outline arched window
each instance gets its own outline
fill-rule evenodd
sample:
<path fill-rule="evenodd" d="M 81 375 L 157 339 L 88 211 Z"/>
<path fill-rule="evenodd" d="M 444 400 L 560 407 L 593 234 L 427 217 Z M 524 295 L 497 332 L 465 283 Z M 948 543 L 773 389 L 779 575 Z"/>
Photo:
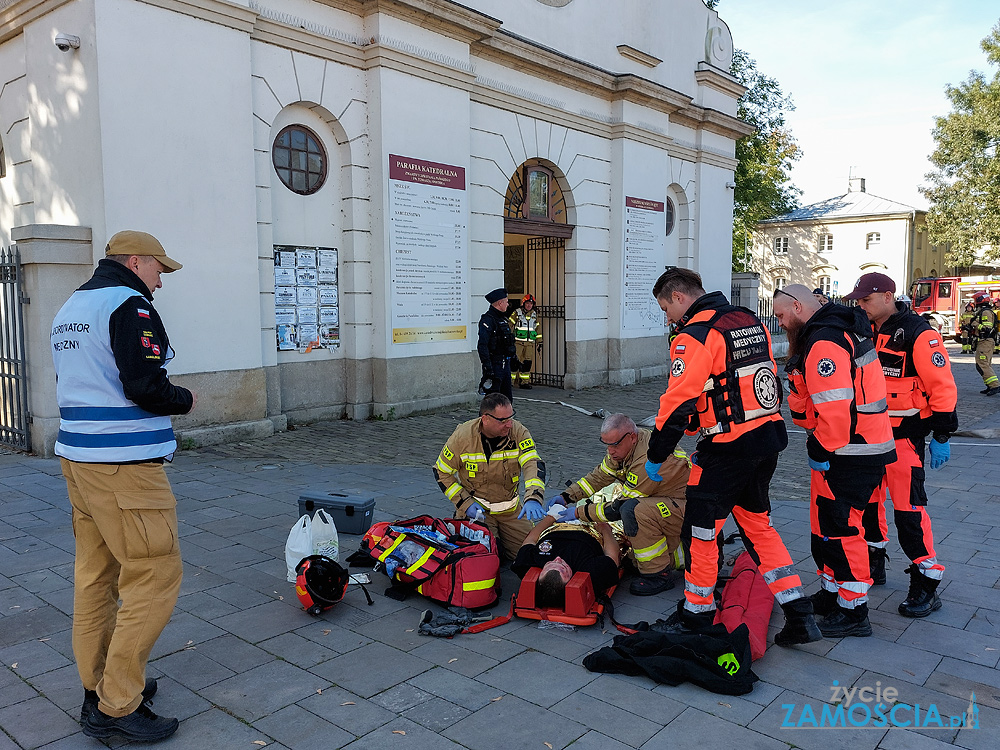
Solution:
<path fill-rule="evenodd" d="M 818 287 L 824 295 L 829 296 L 831 292 L 832 288 L 832 281 L 830 275 L 824 275 L 819 277 L 818 282 Z"/>
<path fill-rule="evenodd" d="M 667 197 L 665 201 L 665 208 L 666 236 L 670 235 L 674 229 L 676 216 L 674 203 L 670 197 Z"/>
<path fill-rule="evenodd" d="M 786 277 L 776 277 L 774 282 L 774 286 L 775 290 L 780 290 L 787 286 L 788 281 Z"/>
<path fill-rule="evenodd" d="M 328 162 L 327 154 L 320 138 L 311 130 L 302 125 L 297 124 L 287 126 L 278 133 L 272 148 L 272 161 L 277 174 L 283 184 L 297 194 L 308 195 L 315 193 L 324 185 L 327 176 Z"/>

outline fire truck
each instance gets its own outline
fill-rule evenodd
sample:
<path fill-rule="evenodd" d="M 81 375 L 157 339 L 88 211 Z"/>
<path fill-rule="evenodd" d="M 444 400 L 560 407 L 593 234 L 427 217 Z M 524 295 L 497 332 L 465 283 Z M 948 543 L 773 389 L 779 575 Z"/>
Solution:
<path fill-rule="evenodd" d="M 958 329 L 958 319 L 967 304 L 978 291 L 987 292 L 996 304 L 1000 303 L 1000 280 L 964 280 L 960 277 L 926 277 L 917 279 L 911 285 L 910 294 L 912 309 L 926 319 L 945 336 L 953 336 L 956 341 L 960 341 L 960 333 Z"/>

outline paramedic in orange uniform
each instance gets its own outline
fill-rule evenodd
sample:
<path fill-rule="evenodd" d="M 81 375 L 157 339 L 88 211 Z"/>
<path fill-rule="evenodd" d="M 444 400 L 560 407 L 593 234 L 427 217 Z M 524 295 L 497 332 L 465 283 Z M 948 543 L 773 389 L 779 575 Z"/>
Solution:
<path fill-rule="evenodd" d="M 777 463 L 778 453 L 787 446 L 787 435 L 780 413 L 781 393 L 768 332 L 752 311 L 731 305 L 721 292 L 705 293 L 700 275 L 688 269 L 670 268 L 658 278 L 652 293 L 678 332 L 670 347 L 670 379 L 660 403 L 648 449 L 646 470 L 650 479 L 659 480 L 658 467 L 667 459 L 686 430 L 701 432 L 686 492 L 686 507 L 682 537 L 689 549 L 684 598 L 678 611 L 681 626 L 693 630 L 713 622 L 716 610 L 714 591 L 718 576 L 719 550 L 716 540 L 731 512 L 750 554 L 784 612 L 787 623 L 774 640 L 780 646 L 816 641 L 822 637 L 813 617 L 812 601 L 804 596 L 790 556 L 770 520 L 769 484 Z"/>
<path fill-rule="evenodd" d="M 868 616 L 868 590 L 871 583 L 868 554 L 862 526 L 862 514 L 875 493 L 882 492 L 886 466 L 896 459 L 886 398 L 886 384 L 871 335 L 871 325 L 862 310 L 837 304 L 821 305 L 804 285 L 793 285 L 774 292 L 774 314 L 789 336 L 789 358 L 785 368 L 790 384 L 789 407 L 795 424 L 808 430 L 807 448 L 811 477 L 811 547 L 821 580 L 821 590 L 812 597 L 816 613 L 826 615 L 818 624 L 825 637 L 870 636 L 872 631 Z"/>
<path fill-rule="evenodd" d="M 942 606 L 936 591 L 945 569 L 935 555 L 931 522 L 926 510 L 927 498 L 924 486 L 924 448 L 928 435 L 932 435 L 929 445 L 931 469 L 938 469 L 950 459 L 949 437 L 957 428 L 957 390 L 942 336 L 927 321 L 893 298 L 896 286 L 892 279 L 880 273 L 869 273 L 860 277 L 853 291 L 844 299 L 856 299 L 874 325 L 878 355 L 887 384 L 889 413 L 898 459 L 886 468 L 888 491 L 893 503 L 894 517 L 900 545 L 912 564 L 908 570 L 911 578 L 908 596 L 898 607 L 900 614 L 909 617 L 925 617 Z M 883 495 L 879 494 L 865 510 L 864 522 L 874 584 L 885 583 L 885 548 L 888 538 Z"/>

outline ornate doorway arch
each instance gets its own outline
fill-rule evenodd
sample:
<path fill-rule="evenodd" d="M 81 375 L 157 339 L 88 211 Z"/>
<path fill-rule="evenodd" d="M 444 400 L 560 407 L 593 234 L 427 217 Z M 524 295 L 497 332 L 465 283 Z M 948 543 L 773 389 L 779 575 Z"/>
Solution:
<path fill-rule="evenodd" d="M 563 178 L 553 164 L 540 159 L 530 159 L 519 166 L 509 181 L 504 203 L 504 260 L 505 284 L 512 299 L 511 313 L 523 294 L 530 293 L 535 297 L 543 350 L 537 353 L 530 380 L 536 384 L 563 387 L 566 373 L 567 355 L 566 347 L 565 260 L 566 240 L 572 236 L 575 226 L 568 223 Z"/>

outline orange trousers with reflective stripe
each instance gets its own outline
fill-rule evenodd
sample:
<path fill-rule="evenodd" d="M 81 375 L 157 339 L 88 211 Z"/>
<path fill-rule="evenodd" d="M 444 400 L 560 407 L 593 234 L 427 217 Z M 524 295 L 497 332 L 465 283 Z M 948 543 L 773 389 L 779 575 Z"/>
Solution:
<path fill-rule="evenodd" d="M 744 457 L 706 454 L 699 452 L 689 478 L 682 539 L 688 548 L 688 567 L 685 574 L 685 606 L 689 611 L 702 612 L 714 609 L 714 590 L 718 577 L 720 552 L 717 540 L 728 516 L 732 514 L 741 532 L 748 552 L 779 601 L 796 598 L 792 590 L 801 588 L 801 580 L 791 570 L 792 560 L 778 533 L 770 523 L 769 484 L 777 463 L 777 454 Z"/>
<path fill-rule="evenodd" d="M 884 491 L 873 496 L 864 514 L 865 537 L 868 543 L 879 547 L 888 541 L 888 529 L 884 502 L 887 494 L 891 497 L 899 542 L 904 553 L 913 563 L 918 564 L 936 557 L 934 546 L 931 520 L 926 510 L 927 498 L 924 485 L 925 475 L 924 462 L 925 440 L 921 438 L 903 438 L 895 440 L 897 460 L 886 468 L 886 482 L 888 493 Z M 932 568 L 943 572 L 944 566 L 935 561 Z"/>
<path fill-rule="evenodd" d="M 811 499 L 810 515 L 811 547 L 818 574 L 828 582 L 835 583 L 839 595 L 847 604 L 867 602 L 867 591 L 872 582 L 870 575 L 868 549 L 862 526 L 863 515 L 871 499 L 880 493 L 885 473 L 883 466 L 854 466 L 847 468 L 838 467 L 824 472 L 812 470 L 810 487 Z"/>

